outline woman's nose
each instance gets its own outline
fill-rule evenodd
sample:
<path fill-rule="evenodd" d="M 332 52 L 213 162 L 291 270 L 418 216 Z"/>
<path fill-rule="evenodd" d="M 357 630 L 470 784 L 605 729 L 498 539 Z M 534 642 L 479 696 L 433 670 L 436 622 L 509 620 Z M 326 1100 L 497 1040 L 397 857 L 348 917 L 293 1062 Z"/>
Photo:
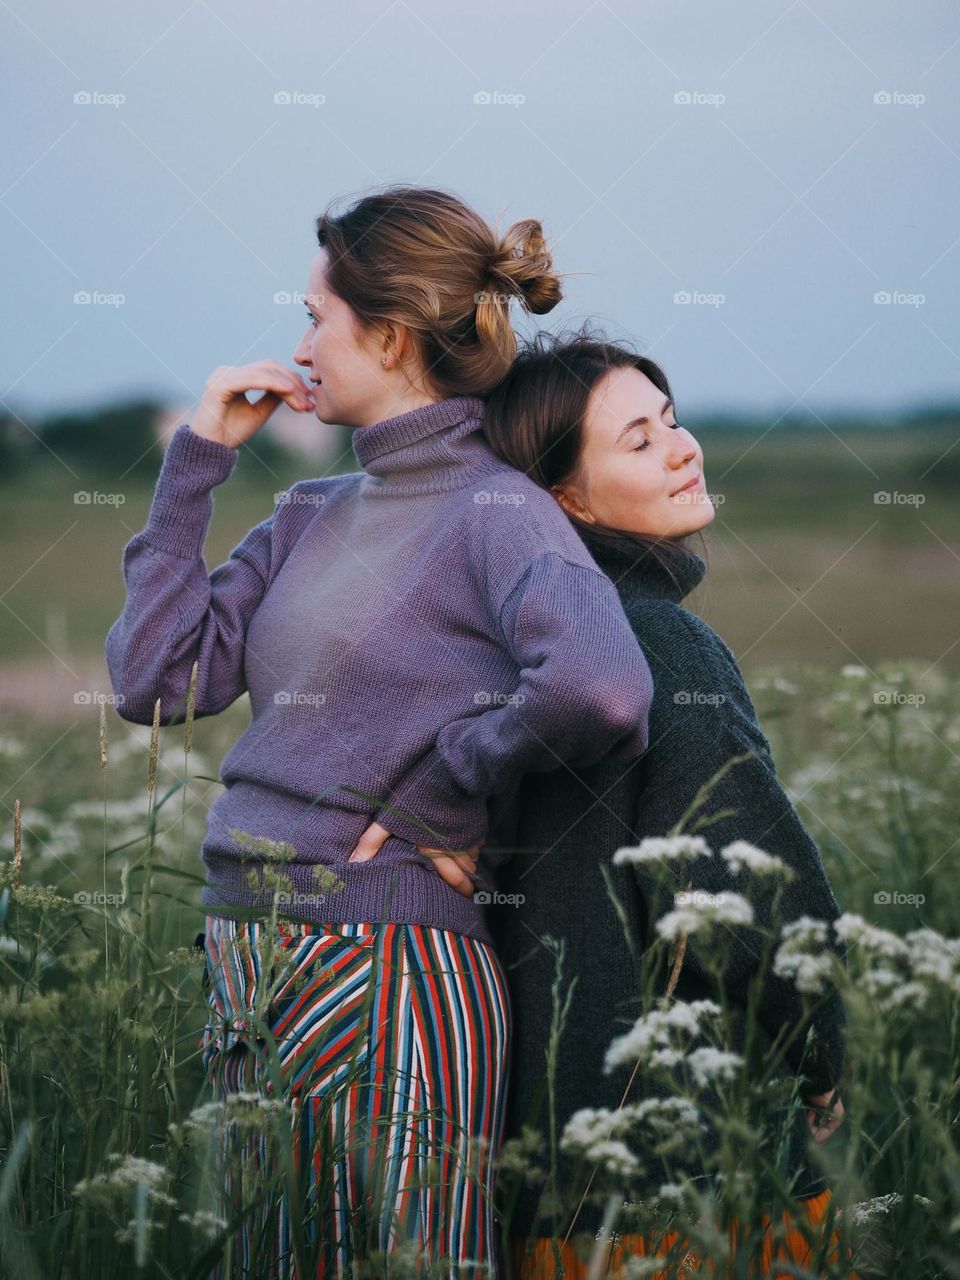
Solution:
<path fill-rule="evenodd" d="M 685 440 L 679 439 L 675 440 L 675 447 L 672 458 L 673 464 L 677 467 L 682 467 L 697 456 L 697 448 L 694 442 L 689 437 Z"/>

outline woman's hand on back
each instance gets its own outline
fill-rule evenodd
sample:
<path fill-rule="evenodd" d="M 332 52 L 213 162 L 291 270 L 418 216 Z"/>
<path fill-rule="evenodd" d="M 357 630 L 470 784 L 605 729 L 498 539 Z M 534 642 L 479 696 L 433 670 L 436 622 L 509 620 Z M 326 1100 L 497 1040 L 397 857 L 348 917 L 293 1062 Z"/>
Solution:
<path fill-rule="evenodd" d="M 479 842 L 468 850 L 451 853 L 441 849 L 423 846 L 414 846 L 421 852 L 426 854 L 434 860 L 434 866 L 441 878 L 464 896 L 472 897 L 476 889 L 470 876 L 475 874 L 478 857 L 483 842 Z M 366 862 L 375 856 L 391 833 L 381 824 L 373 821 L 363 833 L 347 861 L 354 862 Z"/>
<path fill-rule="evenodd" d="M 281 402 L 300 412 L 314 409 L 313 391 L 301 376 L 274 360 L 264 360 L 243 366 L 218 366 L 209 377 L 203 394 L 189 424 L 191 430 L 205 438 L 236 448 L 245 443 L 261 429 Z M 263 390 L 265 394 L 254 404 L 246 398 L 247 391 Z"/>
<path fill-rule="evenodd" d="M 844 1107 L 839 1095 L 835 1090 L 822 1094 L 805 1096 L 803 1100 L 807 1107 L 807 1119 L 811 1134 L 817 1143 L 822 1143 L 838 1129 L 844 1118 Z"/>

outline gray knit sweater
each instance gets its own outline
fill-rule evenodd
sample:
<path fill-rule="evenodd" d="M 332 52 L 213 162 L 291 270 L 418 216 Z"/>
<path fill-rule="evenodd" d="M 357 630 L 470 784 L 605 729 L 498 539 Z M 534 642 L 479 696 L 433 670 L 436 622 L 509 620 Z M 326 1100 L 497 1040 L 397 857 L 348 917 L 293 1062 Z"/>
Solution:
<path fill-rule="evenodd" d="M 777 779 L 773 758 L 735 658 L 714 630 L 679 603 L 704 577 L 705 562 L 689 551 L 676 560 L 672 575 L 628 541 L 608 544 L 589 534 L 584 537 L 595 559 L 613 579 L 654 675 L 650 746 L 641 759 L 627 766 L 606 760 L 584 770 L 561 769 L 524 780 L 511 805 L 500 811 L 490 846 L 518 851 L 497 870 L 500 892 L 524 895 L 524 904 L 492 907 L 490 925 L 508 974 L 515 1026 L 506 1137 L 518 1137 L 525 1122 L 547 1132 L 545 1065 L 556 962 L 540 940 L 546 935 L 565 940 L 565 982 L 576 977 L 567 1029 L 560 1048 L 557 1094 L 559 1128 L 580 1107 L 618 1108 L 630 1071 L 602 1072 L 605 1049 L 636 1017 L 640 979 L 623 931 L 625 924 L 641 957 L 653 939 L 652 921 L 670 907 L 672 892 L 656 901 L 653 880 L 644 867 L 611 864 L 617 848 L 670 832 L 702 785 L 733 756 L 755 753 L 729 770 L 713 791 L 703 813 L 723 816 L 701 831 L 715 857 L 690 861 L 696 889 L 745 891 L 718 855 L 723 846 L 743 839 L 785 860 L 798 874 L 785 890 L 778 914 L 783 922 L 805 915 L 832 921 L 840 913 L 816 847 Z M 834 990 L 815 1019 L 821 1048 L 802 1060 L 803 1035 L 793 1042 L 784 1075 L 805 1074 L 804 1093 L 824 1091 L 838 1080 L 844 1060 L 842 1000 Z M 747 982 L 758 973 L 759 949 L 749 931 L 734 930 L 746 940 L 734 946 L 723 983 L 736 1016 L 729 1049 L 741 1051 Z M 807 1164 L 809 1137 L 803 1109 L 796 1107 L 779 1170 L 796 1195 L 816 1195 L 827 1183 Z M 760 1004 L 761 1046 L 767 1048 L 786 1022 L 802 1021 L 801 997 L 792 983 L 766 972 Z M 551 1223 L 537 1222 L 537 1191 L 505 1178 L 499 1190 L 511 1230 L 551 1235 Z M 675 995 L 678 1001 L 717 997 L 692 938 Z M 640 1072 L 629 1101 L 671 1092 Z M 751 893 L 757 922 L 769 923 L 770 896 Z M 581 1212 L 575 1229 L 596 1232 L 600 1214 L 588 1207 Z M 561 1187 L 580 1186 L 572 1160 L 561 1158 Z M 607 870 L 624 911 L 624 923 L 616 917 L 601 871 Z M 651 1174 L 651 1190 L 670 1178 L 664 1166 Z M 658 974 L 658 990 L 665 988 L 666 972 Z"/>

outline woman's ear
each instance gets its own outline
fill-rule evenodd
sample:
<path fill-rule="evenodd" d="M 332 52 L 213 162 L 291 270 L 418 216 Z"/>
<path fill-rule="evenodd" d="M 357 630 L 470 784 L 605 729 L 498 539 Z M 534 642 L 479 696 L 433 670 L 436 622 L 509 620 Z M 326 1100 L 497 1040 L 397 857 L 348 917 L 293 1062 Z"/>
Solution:
<path fill-rule="evenodd" d="M 595 523 L 595 518 L 584 505 L 572 489 L 563 485 L 553 485 L 549 490 L 568 515 L 573 516 L 589 524 Z"/>
<path fill-rule="evenodd" d="M 375 331 L 377 341 L 380 347 L 381 362 L 386 367 L 391 368 L 401 360 L 400 344 L 395 326 L 388 322 L 386 324 L 378 326 Z"/>

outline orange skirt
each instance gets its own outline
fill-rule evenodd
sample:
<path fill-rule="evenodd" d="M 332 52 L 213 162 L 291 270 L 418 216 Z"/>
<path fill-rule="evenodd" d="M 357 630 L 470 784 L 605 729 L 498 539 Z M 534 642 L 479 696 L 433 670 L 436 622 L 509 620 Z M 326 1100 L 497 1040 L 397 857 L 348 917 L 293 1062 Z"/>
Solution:
<path fill-rule="evenodd" d="M 513 1280 L 558 1280 L 562 1276 L 567 1280 L 585 1280 L 590 1266 L 589 1255 L 584 1259 L 580 1257 L 572 1240 L 561 1246 L 559 1263 L 554 1250 L 554 1241 L 543 1238 L 529 1238 L 515 1235 L 509 1238 Z M 802 1230 L 795 1226 L 796 1216 L 785 1210 L 781 1216 L 788 1230 L 774 1252 L 775 1243 L 771 1232 L 765 1230 L 762 1247 L 761 1270 L 758 1274 L 752 1264 L 750 1273 L 776 1280 L 791 1280 L 790 1275 L 775 1267 L 775 1263 L 786 1262 L 810 1267 L 815 1255 L 815 1244 L 808 1243 Z M 659 1256 L 668 1253 L 679 1237 L 679 1232 L 666 1232 L 655 1248 L 642 1234 L 619 1234 L 615 1248 L 608 1245 L 602 1275 L 612 1278 L 622 1277 L 624 1260 L 631 1257 Z M 691 1248 L 679 1263 L 671 1262 L 669 1269 L 655 1273 L 651 1280 L 669 1280 L 701 1271 L 700 1261 Z M 832 1193 L 828 1187 L 820 1194 L 800 1201 L 809 1224 L 819 1224 L 827 1213 Z M 840 1257 L 840 1233 L 835 1230 L 830 1243 L 832 1264 Z M 732 1253 L 737 1248 L 738 1224 L 734 1221 L 729 1228 Z M 709 1273 L 714 1273 L 714 1264 L 708 1261 L 706 1265 Z M 860 1280 L 856 1272 L 851 1269 L 850 1280 Z M 762 1220 L 765 1227 L 769 1227 L 770 1219 L 766 1214 Z"/>

